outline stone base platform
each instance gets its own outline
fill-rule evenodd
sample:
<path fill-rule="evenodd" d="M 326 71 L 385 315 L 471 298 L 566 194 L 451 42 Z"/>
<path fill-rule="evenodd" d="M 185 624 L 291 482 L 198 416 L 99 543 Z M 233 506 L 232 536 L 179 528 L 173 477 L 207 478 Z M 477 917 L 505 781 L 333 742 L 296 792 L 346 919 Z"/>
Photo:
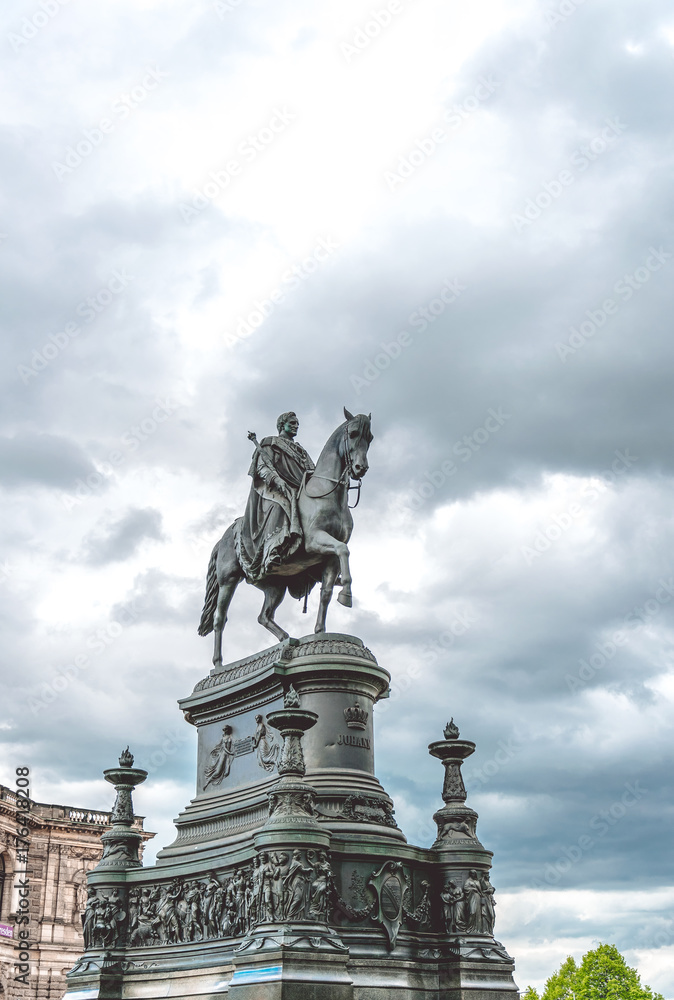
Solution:
<path fill-rule="evenodd" d="M 493 890 L 488 878 L 492 857 L 476 836 L 477 814 L 466 805 L 460 767 L 475 746 L 452 733 L 429 748 L 445 765 L 444 807 L 437 812 L 438 838 L 430 850 L 409 845 L 397 825 L 392 801 L 374 774 L 373 705 L 388 694 L 389 676 L 358 637 L 332 633 L 291 639 L 211 673 L 179 704 L 188 722 L 198 728 L 197 795 L 176 819 L 177 839 L 159 853 L 156 866 L 145 868 L 107 862 L 89 875 L 90 906 L 85 917 L 86 951 L 68 977 L 67 1000 L 153 1000 L 160 997 L 209 1000 L 228 994 L 240 1000 L 516 1000 L 513 960 L 493 935 Z"/>

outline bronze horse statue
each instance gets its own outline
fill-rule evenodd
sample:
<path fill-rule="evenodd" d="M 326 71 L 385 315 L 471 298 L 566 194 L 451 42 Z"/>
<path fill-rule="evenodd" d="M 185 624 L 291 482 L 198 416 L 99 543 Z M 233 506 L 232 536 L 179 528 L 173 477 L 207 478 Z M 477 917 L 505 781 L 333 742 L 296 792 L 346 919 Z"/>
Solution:
<path fill-rule="evenodd" d="M 373 438 L 370 427 L 371 415 L 353 415 L 344 408 L 346 420 L 330 436 L 319 457 L 314 471 L 305 477 L 298 494 L 298 509 L 304 544 L 290 558 L 254 584 L 264 592 L 264 603 L 257 620 L 280 641 L 289 636 L 274 620 L 274 614 L 288 590 L 297 598 L 305 597 L 316 582 L 321 582 L 320 602 L 314 632 L 325 632 L 327 610 L 335 583 L 342 583 L 337 600 L 346 607 L 352 607 L 351 578 L 347 543 L 351 537 L 353 522 L 348 500 L 351 478 L 359 484 L 368 469 L 367 451 Z M 207 576 L 205 602 L 198 631 L 203 636 L 215 632 L 213 665 L 222 666 L 222 635 L 231 601 L 237 586 L 246 577 L 237 553 L 236 530 L 239 519 L 229 526 L 211 554 Z"/>

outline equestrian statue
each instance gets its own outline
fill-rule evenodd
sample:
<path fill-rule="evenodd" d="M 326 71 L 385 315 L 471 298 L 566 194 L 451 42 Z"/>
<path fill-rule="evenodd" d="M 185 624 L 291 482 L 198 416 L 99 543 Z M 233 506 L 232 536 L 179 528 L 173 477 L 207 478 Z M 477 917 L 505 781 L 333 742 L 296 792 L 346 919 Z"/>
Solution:
<path fill-rule="evenodd" d="M 253 481 L 244 515 L 234 521 L 212 551 L 208 569 L 205 602 L 198 631 L 202 636 L 215 632 L 213 665 L 222 666 L 222 635 L 233 594 L 242 579 L 264 591 L 264 602 L 258 621 L 280 641 L 289 636 L 273 619 L 287 589 L 293 597 L 306 600 L 315 583 L 321 582 L 320 602 L 314 632 L 325 632 L 327 610 L 335 583 L 341 586 L 337 599 L 343 606 L 352 607 L 348 543 L 353 527 L 348 491 L 357 489 L 359 498 L 361 481 L 368 469 L 367 451 L 373 438 L 370 427 L 371 415 L 353 415 L 344 408 L 345 421 L 330 435 L 315 466 L 307 452 L 294 439 L 300 426 L 295 412 L 286 412 L 277 419 L 278 435 L 264 438 L 259 444 L 254 433 L 248 435 L 255 448 L 249 473 Z"/>

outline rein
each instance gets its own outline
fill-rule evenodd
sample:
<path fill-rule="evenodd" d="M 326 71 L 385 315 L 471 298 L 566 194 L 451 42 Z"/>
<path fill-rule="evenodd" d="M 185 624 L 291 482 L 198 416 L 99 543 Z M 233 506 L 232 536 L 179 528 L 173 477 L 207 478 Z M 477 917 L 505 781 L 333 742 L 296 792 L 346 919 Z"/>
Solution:
<path fill-rule="evenodd" d="M 344 473 L 338 481 L 330 477 L 322 475 L 316 477 L 335 484 L 332 488 L 322 495 L 314 496 L 307 492 L 307 496 L 312 499 L 322 499 L 327 497 L 336 491 L 339 486 L 345 486 L 347 489 L 347 505 L 349 509 L 354 509 L 359 505 L 362 484 L 362 480 L 357 479 L 355 485 L 350 485 L 351 479 L 356 477 L 352 477 L 352 464 L 348 446 L 347 430 L 348 426 L 348 420 L 344 428 L 344 450 L 346 465 Z M 354 505 L 348 504 L 348 492 L 352 490 L 358 490 L 356 501 Z"/>

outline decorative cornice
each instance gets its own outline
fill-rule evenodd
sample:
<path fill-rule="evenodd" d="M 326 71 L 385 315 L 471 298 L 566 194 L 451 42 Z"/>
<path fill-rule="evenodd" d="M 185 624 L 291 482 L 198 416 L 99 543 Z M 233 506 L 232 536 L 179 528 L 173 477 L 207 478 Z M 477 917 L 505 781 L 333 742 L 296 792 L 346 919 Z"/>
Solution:
<path fill-rule="evenodd" d="M 262 653 L 241 663 L 234 667 L 212 674 L 198 682 L 195 686 L 193 693 L 212 688 L 262 669 L 271 665 L 275 662 L 286 657 L 282 657 L 278 649 Z"/>
<path fill-rule="evenodd" d="M 265 801 L 264 805 L 254 807 L 231 816 L 227 815 L 215 818 L 210 817 L 202 821 L 192 820 L 188 823 L 179 826 L 176 839 L 170 847 L 181 847 L 187 844 L 197 843 L 228 836 L 260 826 L 268 816 L 269 808 Z"/>
<path fill-rule="evenodd" d="M 349 656 L 367 660 L 376 664 L 377 660 L 368 648 L 355 642 L 351 642 L 347 640 L 315 639 L 291 648 L 291 655 L 286 658 L 290 659 L 314 655 L 332 655 Z"/>
<path fill-rule="evenodd" d="M 358 642 L 346 639 L 314 638 L 309 637 L 305 640 L 286 642 L 256 655 L 237 662 L 236 664 L 212 674 L 195 684 L 193 695 L 258 671 L 277 663 L 287 663 L 293 660 L 313 656 L 347 656 L 377 664 L 376 657 L 368 648 Z"/>

